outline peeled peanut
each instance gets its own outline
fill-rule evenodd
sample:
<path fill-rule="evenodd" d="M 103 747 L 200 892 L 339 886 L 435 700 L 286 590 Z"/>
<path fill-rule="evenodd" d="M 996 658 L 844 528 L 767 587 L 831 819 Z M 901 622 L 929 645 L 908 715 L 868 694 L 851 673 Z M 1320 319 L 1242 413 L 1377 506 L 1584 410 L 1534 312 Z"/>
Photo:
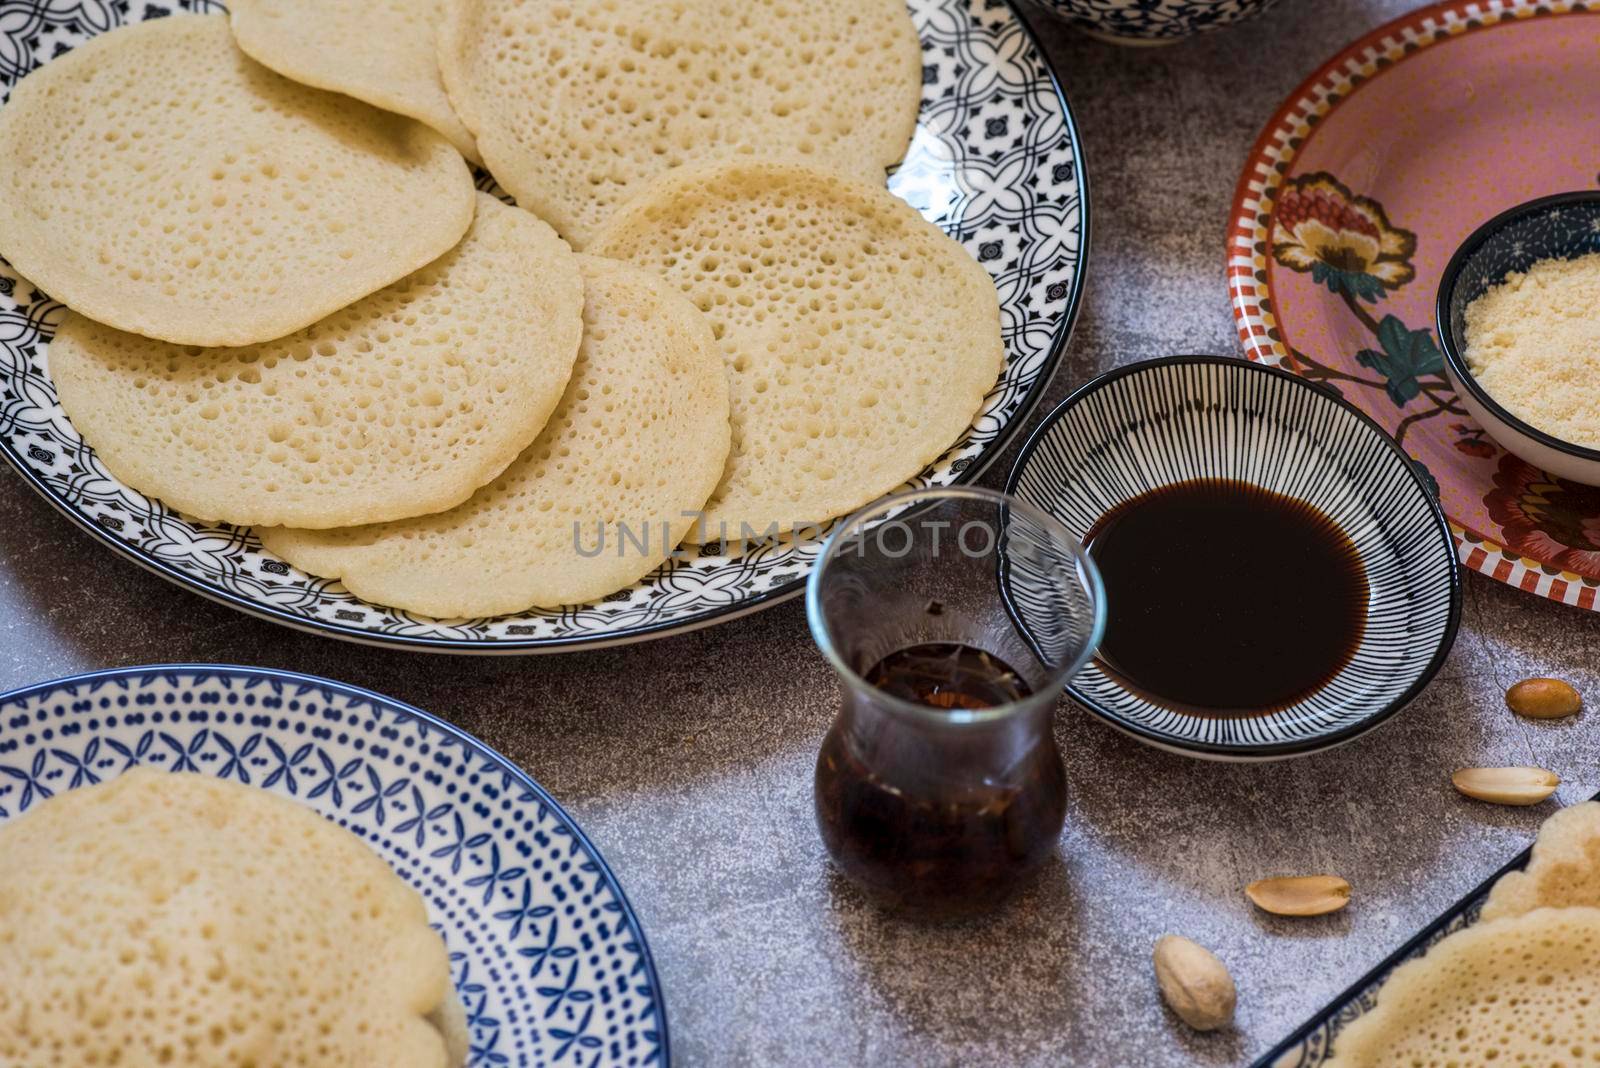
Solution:
<path fill-rule="evenodd" d="M 1338 911 L 1348 904 L 1351 892 L 1350 884 L 1342 878 L 1330 875 L 1271 878 L 1254 882 L 1245 887 L 1245 893 L 1256 906 L 1273 914 L 1287 916 L 1316 916 Z"/>
<path fill-rule="evenodd" d="M 1168 934 L 1158 939 L 1154 947 L 1153 960 L 1157 982 L 1165 1002 L 1184 1023 L 1197 1030 L 1210 1032 L 1231 1023 L 1236 1004 L 1236 988 L 1230 974 L 1220 960 L 1207 949 L 1184 937 Z"/>
<path fill-rule="evenodd" d="M 1565 717 L 1579 712 L 1582 704 L 1580 696 L 1574 687 L 1562 680 L 1551 678 L 1530 678 L 1517 683 L 1506 692 L 1506 704 L 1515 714 L 1530 718 L 1544 719 Z"/>
<path fill-rule="evenodd" d="M 1522 806 L 1537 804 L 1551 796 L 1560 784 L 1559 777 L 1548 770 L 1532 767 L 1461 768 L 1452 775 L 1452 783 L 1459 792 L 1471 798 L 1496 804 Z"/>

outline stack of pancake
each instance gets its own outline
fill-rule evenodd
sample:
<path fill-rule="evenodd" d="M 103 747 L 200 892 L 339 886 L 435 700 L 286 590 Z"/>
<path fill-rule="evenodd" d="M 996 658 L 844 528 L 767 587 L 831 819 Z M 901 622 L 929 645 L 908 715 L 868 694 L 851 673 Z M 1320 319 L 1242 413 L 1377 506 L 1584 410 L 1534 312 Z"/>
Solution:
<path fill-rule="evenodd" d="M 108 32 L 23 79 L 0 114 L 0 255 L 70 309 L 45 358 L 65 413 L 117 479 L 203 521 L 255 526 L 266 549 L 369 600 L 436 617 L 483 616 L 590 601 L 639 580 L 683 543 L 741 542 L 819 524 L 889 492 L 935 459 L 969 426 L 1003 367 L 994 283 L 963 249 L 885 189 L 885 169 L 901 159 L 915 125 L 921 82 L 920 44 L 902 0 L 234 0 L 231 17 L 169 17 Z M 475 192 L 469 160 L 482 163 L 519 206 Z"/>

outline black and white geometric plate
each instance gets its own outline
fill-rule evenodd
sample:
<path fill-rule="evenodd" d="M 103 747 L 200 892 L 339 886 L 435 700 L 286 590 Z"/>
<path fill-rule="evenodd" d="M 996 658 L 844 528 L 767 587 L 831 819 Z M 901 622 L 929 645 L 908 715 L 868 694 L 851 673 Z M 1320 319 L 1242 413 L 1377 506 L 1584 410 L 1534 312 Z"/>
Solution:
<path fill-rule="evenodd" d="M 1292 374 L 1234 358 L 1184 356 L 1144 361 L 1113 370 L 1087 383 L 1051 412 L 1020 451 L 1007 491 L 1056 517 L 1080 541 L 1099 518 L 1119 504 L 1162 486 L 1202 479 L 1236 479 L 1312 504 L 1336 522 L 1356 546 L 1370 587 L 1365 633 L 1350 661 L 1321 689 L 1281 710 L 1255 717 L 1213 718 L 1172 710 L 1131 691 L 1093 662 L 1067 685 L 1073 698 L 1118 729 L 1156 747 L 1209 759 L 1242 761 L 1274 759 L 1331 748 L 1376 727 L 1418 694 L 1439 668 L 1453 643 L 1460 612 L 1460 588 L 1453 543 L 1437 501 L 1412 462 L 1374 422 L 1339 397 Z M 1208 559 L 1176 557 L 1182 567 L 1207 568 Z M 1268 573 L 1251 581 L 1293 583 L 1294 577 Z"/>
<path fill-rule="evenodd" d="M 0 693 L 0 825 L 56 794 L 113 779 L 132 766 L 216 777 L 294 799 L 357 835 L 423 896 L 450 953 L 453 982 L 467 1012 L 471 1043 L 467 1068 L 660 1068 L 670 1063 L 664 1003 L 645 937 L 617 881 L 581 830 L 532 778 L 473 737 L 420 710 L 360 688 L 289 672 L 218 665 L 168 665 L 103 671 Z"/>
<path fill-rule="evenodd" d="M 115 481 L 61 413 L 48 373 L 48 343 L 61 308 L 0 262 L 0 452 L 47 499 L 102 542 L 180 585 L 250 613 L 297 627 L 368 643 L 479 653 L 551 651 L 626 642 L 726 621 L 800 592 L 822 544 L 771 544 L 737 556 L 706 546 L 695 560 L 669 562 L 634 586 L 595 603 L 492 619 L 436 620 L 362 602 L 333 582 L 306 575 L 263 551 L 248 530 L 195 522 Z M 1088 213 L 1077 128 L 1044 54 L 1026 22 L 1005 0 L 908 0 L 923 43 L 923 96 L 917 131 L 905 161 L 890 179 L 890 188 L 963 243 L 993 276 L 1000 296 L 1006 367 L 967 433 L 907 487 L 971 482 L 1004 448 L 1040 399 L 1062 353 L 1078 307 L 1088 235 Z M 95 34 L 124 23 L 171 13 L 171 6 L 139 0 L 0 0 L 0 88 L 5 92 L 28 71 Z M 222 14 L 218 0 L 178 0 L 178 10 Z"/>

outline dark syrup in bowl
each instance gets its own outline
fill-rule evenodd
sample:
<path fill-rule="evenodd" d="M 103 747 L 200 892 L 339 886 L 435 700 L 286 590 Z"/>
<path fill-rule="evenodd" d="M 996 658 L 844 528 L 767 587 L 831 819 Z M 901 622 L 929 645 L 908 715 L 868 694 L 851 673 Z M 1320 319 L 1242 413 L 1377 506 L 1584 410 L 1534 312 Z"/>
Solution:
<path fill-rule="evenodd" d="M 1168 485 L 1126 501 L 1099 519 L 1085 536 L 1085 547 L 1098 568 L 1106 590 L 1107 624 L 1095 662 L 1126 688 L 1165 708 L 1206 717 L 1236 717 L 1269 714 L 1311 696 L 1344 670 L 1364 638 L 1370 591 L 1358 549 L 1338 523 L 1312 504 L 1241 481 L 1204 479 Z"/>

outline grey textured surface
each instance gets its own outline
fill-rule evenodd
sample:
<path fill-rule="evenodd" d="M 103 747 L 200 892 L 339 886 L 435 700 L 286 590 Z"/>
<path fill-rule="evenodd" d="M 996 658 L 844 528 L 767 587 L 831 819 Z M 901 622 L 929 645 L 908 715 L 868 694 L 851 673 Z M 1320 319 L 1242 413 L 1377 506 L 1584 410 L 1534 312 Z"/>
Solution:
<path fill-rule="evenodd" d="M 1552 805 L 1518 811 L 1469 803 L 1453 794 L 1446 776 L 1455 766 L 1538 763 L 1561 773 L 1566 804 L 1600 789 L 1600 716 L 1550 724 L 1518 723 L 1500 705 L 1505 685 L 1532 674 L 1564 675 L 1600 701 L 1600 618 L 1468 575 L 1461 638 L 1441 675 L 1409 710 L 1370 737 L 1337 752 L 1265 767 L 1205 765 L 1141 748 L 1064 704 L 1058 722 L 1073 792 L 1060 858 L 1031 890 L 987 920 L 928 928 L 878 914 L 829 871 L 811 820 L 810 769 L 837 700 L 829 671 L 810 644 L 798 602 L 726 626 L 644 646 L 558 658 L 476 661 L 370 650 L 274 628 L 179 591 L 90 543 L 8 472 L 0 475 L 0 689 L 93 668 L 161 661 L 224 661 L 292 668 L 373 687 L 451 718 L 531 771 L 568 807 L 606 854 L 642 917 L 663 977 L 678 1065 L 1232 1065 L 1259 1054 L 1527 842 Z M 1093 258 L 1085 312 L 1051 400 L 1104 367 L 1179 351 L 1237 352 L 1223 285 L 1223 236 L 1232 186 L 1253 137 L 1281 98 L 1326 55 L 1409 5 L 1351 0 L 1289 0 L 1268 17 L 1158 52 L 1119 50 L 1041 25 L 1084 130 L 1093 195 Z M 1172 930 L 1211 946 L 1231 967 L 1241 992 L 1237 1029 L 1197 1038 L 1160 1008 L 1149 967 L 1150 943 Z M 1356 896 L 1346 913 L 1308 921 L 1278 921 L 1252 911 L 1239 888 L 1260 875 L 1327 871 L 1348 877 Z"/>

